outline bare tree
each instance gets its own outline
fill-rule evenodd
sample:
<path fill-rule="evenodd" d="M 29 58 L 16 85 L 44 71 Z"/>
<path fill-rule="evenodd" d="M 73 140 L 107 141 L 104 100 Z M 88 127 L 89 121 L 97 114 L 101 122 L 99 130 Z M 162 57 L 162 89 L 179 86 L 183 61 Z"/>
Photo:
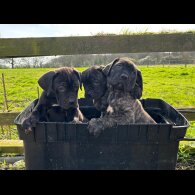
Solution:
<path fill-rule="evenodd" d="M 43 56 L 39 57 L 29 57 L 21 58 L 21 62 L 20 60 L 19 66 L 28 67 L 30 68 L 31 67 L 35 68 L 39 67 L 43 67 L 43 65 L 48 59 L 48 57 L 46 56 Z"/>
<path fill-rule="evenodd" d="M 2 64 L 7 66 L 7 65 L 13 69 L 15 66 L 15 62 L 14 58 L 4 58 L 6 59 L 1 59 L 1 62 Z"/>

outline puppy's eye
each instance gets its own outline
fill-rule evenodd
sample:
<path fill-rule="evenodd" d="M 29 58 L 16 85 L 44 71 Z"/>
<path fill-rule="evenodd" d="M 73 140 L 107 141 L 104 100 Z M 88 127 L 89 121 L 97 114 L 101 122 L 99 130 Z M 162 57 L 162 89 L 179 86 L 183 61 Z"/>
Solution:
<path fill-rule="evenodd" d="M 122 66 L 119 64 L 118 64 L 114 67 L 119 68 Z"/>

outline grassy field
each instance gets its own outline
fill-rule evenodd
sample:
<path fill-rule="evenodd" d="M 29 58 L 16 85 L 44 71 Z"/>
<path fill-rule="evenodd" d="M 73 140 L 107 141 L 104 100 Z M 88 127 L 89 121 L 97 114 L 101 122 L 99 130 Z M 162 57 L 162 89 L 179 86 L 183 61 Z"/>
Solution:
<path fill-rule="evenodd" d="M 144 89 L 142 98 L 156 98 L 165 100 L 168 103 L 177 108 L 186 107 L 195 107 L 195 66 L 189 65 L 186 67 L 181 65 L 181 66 L 172 65 L 170 66 L 148 66 L 150 67 L 142 66 L 138 67 L 142 72 L 144 85 Z M 0 74 L 4 73 L 7 95 L 9 111 L 21 111 L 31 102 L 38 97 L 37 94 L 37 90 L 38 86 L 37 81 L 40 76 L 46 72 L 54 69 L 50 68 L 40 68 L 38 69 L 0 69 Z M 0 111 L 4 111 L 4 105 L 3 88 L 1 82 L 0 93 Z M 84 90 L 79 91 L 79 97 L 84 97 Z M 76 68 L 81 72 L 87 68 Z M 41 88 L 39 88 L 41 94 Z"/>

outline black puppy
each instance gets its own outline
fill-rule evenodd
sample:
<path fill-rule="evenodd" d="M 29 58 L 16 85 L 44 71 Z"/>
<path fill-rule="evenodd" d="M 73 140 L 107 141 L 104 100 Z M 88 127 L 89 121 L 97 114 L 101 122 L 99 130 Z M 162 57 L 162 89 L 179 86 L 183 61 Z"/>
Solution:
<path fill-rule="evenodd" d="M 38 83 L 43 90 L 43 91 L 39 99 L 37 104 L 30 115 L 23 121 L 22 126 L 26 132 L 32 131 L 32 127 L 35 127 L 37 122 L 46 121 L 53 121 L 57 119 L 57 114 L 60 113 L 62 120 L 65 122 L 75 121 L 73 122 L 83 121 L 83 116 L 79 109 L 78 100 L 78 93 L 79 85 L 81 89 L 81 78 L 79 72 L 73 68 L 68 67 L 64 67 L 58 69 L 54 71 L 50 71 L 44 74 L 38 81 Z M 53 105 L 56 104 L 61 108 L 55 108 Z M 64 117 L 64 121 L 63 119 L 62 115 Z"/>
<path fill-rule="evenodd" d="M 85 90 L 85 98 L 92 98 L 93 100 L 94 105 L 98 111 L 105 112 L 107 107 L 107 87 L 106 76 L 104 72 L 104 71 L 106 72 L 105 66 L 96 66 L 96 65 L 89 68 L 82 72 L 81 77 L 82 82 Z"/>

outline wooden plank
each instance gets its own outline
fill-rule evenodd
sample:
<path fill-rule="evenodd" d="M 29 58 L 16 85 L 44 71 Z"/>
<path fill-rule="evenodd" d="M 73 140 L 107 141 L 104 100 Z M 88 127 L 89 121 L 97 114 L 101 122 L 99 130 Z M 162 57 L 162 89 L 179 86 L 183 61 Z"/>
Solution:
<path fill-rule="evenodd" d="M 195 121 L 195 108 L 181 108 L 176 110 L 178 110 L 178 111 L 184 115 L 184 118 L 185 116 L 187 120 L 191 121 Z"/>
<path fill-rule="evenodd" d="M 23 141 L 21 140 L 0 140 L 0 153 L 13 153 L 20 154 L 20 155 L 24 154 L 24 150 Z"/>
<path fill-rule="evenodd" d="M 0 113 L 0 125 L 14 125 L 14 120 L 17 116 L 18 114 L 19 116 L 19 112 L 8 112 L 6 113 Z"/>
<path fill-rule="evenodd" d="M 0 140 L 0 147 L 3 146 L 3 147 L 7 146 L 11 146 L 14 147 L 12 146 L 21 147 L 19 146 L 23 147 L 23 140 L 9 140 L 5 139 L 7 140 Z"/>
<path fill-rule="evenodd" d="M 187 120 L 191 121 L 195 121 L 195 113 L 191 113 L 181 112 Z"/>
<path fill-rule="evenodd" d="M 22 146 L 0 146 L 0 153 L 13 153 L 20 154 L 20 155 L 24 154 L 24 147 Z"/>
<path fill-rule="evenodd" d="M 156 34 L 134 35 L 122 35 L 100 36 L 90 36 L 68 37 L 54 37 L 32 38 L 0 38 L 0 58 L 10 57 L 8 58 L 17 57 L 45 56 L 58 55 L 85 54 L 95 54 L 118 53 L 127 53 L 150 52 L 170 52 L 195 51 L 195 33 L 175 33 L 171 34 Z"/>
<path fill-rule="evenodd" d="M 7 113 L 0 113 L 0 125 L 14 125 L 14 120 L 19 114 L 19 112 L 9 112 Z M 195 108 L 182 108 L 178 109 L 180 108 L 176 109 L 183 114 L 189 121 L 195 121 Z"/>

